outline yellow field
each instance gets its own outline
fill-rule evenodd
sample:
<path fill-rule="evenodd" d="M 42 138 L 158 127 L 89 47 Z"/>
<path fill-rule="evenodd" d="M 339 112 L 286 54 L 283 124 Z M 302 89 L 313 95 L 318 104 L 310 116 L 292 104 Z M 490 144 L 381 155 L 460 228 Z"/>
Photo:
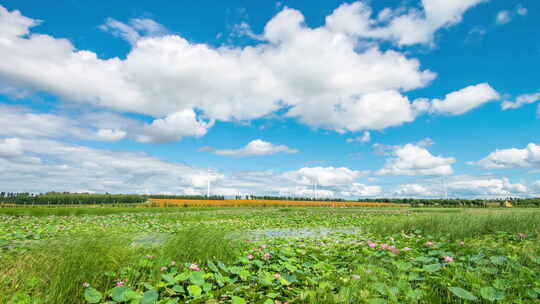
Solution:
<path fill-rule="evenodd" d="M 407 207 L 407 205 L 401 204 L 386 203 L 366 202 L 351 202 L 329 201 L 300 201 L 278 200 L 200 200 L 178 199 L 149 199 L 151 207 L 250 207 L 254 206 L 261 207 L 284 207 L 307 206 L 332 207 Z"/>

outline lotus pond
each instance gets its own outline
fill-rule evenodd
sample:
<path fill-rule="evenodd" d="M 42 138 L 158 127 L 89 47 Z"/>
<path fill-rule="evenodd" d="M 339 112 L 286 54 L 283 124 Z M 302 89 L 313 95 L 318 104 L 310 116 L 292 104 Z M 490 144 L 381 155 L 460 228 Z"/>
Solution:
<path fill-rule="evenodd" d="M 160 303 L 262 303 L 266 304 L 303 303 L 540 303 L 540 210 L 472 209 L 280 208 L 241 209 L 191 208 L 151 209 L 72 209 L 51 209 L 29 210 L 0 209 L 0 303 L 137 303 L 141 304 Z"/>

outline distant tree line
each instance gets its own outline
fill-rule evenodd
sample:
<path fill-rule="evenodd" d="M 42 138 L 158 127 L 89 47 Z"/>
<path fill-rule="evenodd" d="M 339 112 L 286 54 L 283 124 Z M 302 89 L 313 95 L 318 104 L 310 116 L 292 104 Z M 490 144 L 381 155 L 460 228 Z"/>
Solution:
<path fill-rule="evenodd" d="M 0 192 L 0 203 L 12 204 L 35 205 L 49 204 L 58 205 L 93 204 L 122 204 L 141 203 L 146 202 L 149 198 L 164 199 L 182 199 L 205 200 L 224 200 L 225 196 L 210 196 L 210 197 L 199 195 L 148 195 L 126 194 L 102 194 L 80 193 L 58 192 L 50 192 L 37 194 L 24 192 Z"/>
<path fill-rule="evenodd" d="M 58 192 L 49 192 L 40 194 L 9 192 L 0 192 L 0 203 L 13 204 L 55 204 L 59 205 L 88 204 L 121 204 L 142 203 L 146 201 L 150 198 L 161 199 L 211 200 L 225 200 L 224 196 L 215 195 L 209 197 L 201 195 L 147 195 L 125 194 L 102 194 L 80 193 Z M 240 200 L 274 200 L 297 201 L 321 201 L 344 202 L 369 202 L 388 203 L 407 204 L 414 207 L 477 207 L 482 208 L 490 205 L 497 204 L 503 207 L 509 204 L 514 207 L 540 207 L 540 198 L 516 198 L 510 197 L 503 199 L 461 199 L 457 198 L 449 199 L 430 199 L 408 198 L 363 198 L 348 200 L 340 198 L 323 198 L 301 197 L 273 196 L 266 196 L 247 195 L 243 196 L 236 196 L 235 199 Z"/>
<path fill-rule="evenodd" d="M 509 201 L 512 205 L 519 207 L 540 207 L 540 198 L 510 198 Z"/>
<path fill-rule="evenodd" d="M 119 194 L 101 194 L 79 193 L 57 192 L 51 192 L 39 194 L 25 193 L 0 192 L 0 202 L 10 204 L 39 205 L 48 204 L 66 205 L 83 204 L 121 204 L 140 203 L 144 202 L 148 199 L 142 195 Z"/>

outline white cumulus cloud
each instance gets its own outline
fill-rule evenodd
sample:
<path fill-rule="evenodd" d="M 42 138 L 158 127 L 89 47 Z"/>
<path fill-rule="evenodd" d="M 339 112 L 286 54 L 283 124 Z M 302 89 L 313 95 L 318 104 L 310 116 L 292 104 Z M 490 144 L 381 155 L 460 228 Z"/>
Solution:
<path fill-rule="evenodd" d="M 271 155 L 279 153 L 297 153 L 298 150 L 290 148 L 284 145 L 276 145 L 270 142 L 264 141 L 260 139 L 256 139 L 248 143 L 245 147 L 238 149 L 220 150 L 216 150 L 214 153 L 219 155 L 236 157 L 255 156 Z"/>
<path fill-rule="evenodd" d="M 456 193 L 459 196 L 481 195 L 508 196 L 520 194 L 526 194 L 528 191 L 528 187 L 520 183 L 512 183 L 506 178 L 464 178 L 462 179 L 449 182 L 447 186 L 449 191 Z"/>
<path fill-rule="evenodd" d="M 0 157 L 11 157 L 18 156 L 23 154 L 23 147 L 19 139 L 17 138 L 6 138 L 4 139 L 0 139 Z"/>
<path fill-rule="evenodd" d="M 310 126 L 343 132 L 385 128 L 413 121 L 419 113 L 402 93 L 427 86 L 435 77 L 435 73 L 421 68 L 419 61 L 395 50 L 379 48 L 373 40 L 389 40 L 400 44 L 431 43 L 434 34 L 437 30 L 460 22 L 465 11 L 481 2 L 477 0 L 457 1 L 423 0 L 421 10 L 412 9 L 405 12 L 388 9 L 385 14 L 372 18 L 366 5 L 362 2 L 341 6 L 329 15 L 325 23 L 318 27 L 307 27 L 302 12 L 285 7 L 267 23 L 256 44 L 243 47 L 229 45 L 218 47 L 191 42 L 177 34 L 165 34 L 162 26 L 150 19 L 133 19 L 126 24 L 110 18 L 103 27 L 132 42 L 132 47 L 125 58 L 101 59 L 91 50 L 79 50 L 69 40 L 30 32 L 39 22 L 0 6 L 0 79 L 13 92 L 36 92 L 43 91 L 56 95 L 69 102 L 83 103 L 116 111 L 138 113 L 151 116 L 156 119 L 138 139 L 147 143 L 185 136 L 202 136 L 211 125 L 201 119 L 228 121 L 257 119 L 280 109 L 288 109 L 286 116 L 293 117 Z M 179 113 L 196 113 L 186 125 L 174 119 Z"/>
<path fill-rule="evenodd" d="M 387 159 L 384 167 L 377 172 L 378 175 L 403 175 L 407 176 L 426 175 L 449 175 L 453 173 L 452 165 L 456 160 L 452 157 L 445 157 L 432 155 L 426 148 L 421 145 L 415 144 L 406 144 L 408 145 L 394 147 L 391 153 L 391 157 Z"/>
<path fill-rule="evenodd" d="M 424 197 L 437 196 L 441 196 L 441 192 L 434 191 L 427 186 L 419 184 L 402 184 L 404 185 L 399 185 L 395 190 L 394 192 L 397 196 L 402 197 Z"/>
<path fill-rule="evenodd" d="M 524 105 L 536 102 L 540 100 L 540 93 L 532 93 L 530 94 L 523 94 L 516 97 L 514 101 L 504 101 L 501 105 L 502 110 L 515 109 L 516 109 Z"/>
<path fill-rule="evenodd" d="M 322 186 L 334 186 L 347 184 L 351 184 L 358 178 L 366 172 L 354 170 L 344 167 L 305 167 L 296 171 L 292 171 L 284 173 L 283 176 L 288 179 L 302 185 L 311 185 L 316 184 Z"/>
<path fill-rule="evenodd" d="M 211 194 L 230 195 L 248 194 L 269 195 L 302 195 L 322 197 L 341 197 L 374 196 L 381 192 L 381 187 L 374 185 L 364 185 L 355 180 L 365 173 L 346 168 L 320 167 L 308 167 L 293 171 L 282 172 L 264 171 L 242 171 L 225 174 L 217 170 L 210 172 L 206 169 L 193 167 L 183 163 L 163 161 L 144 153 L 110 151 L 63 143 L 47 139 L 0 138 L 0 167 L 2 171 L 0 182 L 3 191 L 26 191 L 30 192 L 61 191 L 79 191 L 124 193 L 205 194 L 208 180 L 211 182 Z M 313 192 L 313 180 L 318 183 L 317 190 Z"/>
<path fill-rule="evenodd" d="M 206 122 L 201 120 L 192 109 L 187 109 L 179 112 L 175 112 L 162 119 L 156 119 L 150 124 L 145 125 L 142 131 L 142 134 L 137 137 L 137 141 L 148 143 L 158 143 L 179 140 L 185 136 L 192 136 L 199 137 L 205 135 L 208 129 L 213 125 L 214 121 Z"/>
<path fill-rule="evenodd" d="M 499 93 L 487 83 L 481 83 L 481 84 L 469 86 L 460 90 L 447 94 L 444 99 L 432 99 L 429 111 L 435 113 L 439 113 L 449 115 L 461 115 L 486 103 L 492 101 L 499 99 Z"/>
<path fill-rule="evenodd" d="M 421 0 L 421 9 L 417 9 L 409 8 L 408 10 L 384 8 L 376 19 L 371 18 L 372 12 L 371 8 L 364 2 L 355 2 L 348 4 L 343 4 L 325 19 L 328 27 L 334 30 L 361 37 L 367 37 L 392 40 L 401 45 L 409 45 L 422 43 L 427 44 L 433 44 L 434 36 L 435 32 L 442 28 L 446 28 L 459 23 L 462 19 L 465 12 L 471 8 L 485 1 L 483 0 L 467 0 L 457 1 L 435 0 Z"/>
<path fill-rule="evenodd" d="M 529 188 L 524 183 L 513 183 L 507 178 L 460 175 L 446 178 L 443 180 L 439 178 L 426 180 L 413 183 L 399 185 L 394 188 L 394 194 L 399 197 L 422 197 L 443 198 L 446 194 L 451 198 L 502 198 L 510 196 L 529 196 Z"/>
<path fill-rule="evenodd" d="M 498 169 L 521 168 L 540 168 L 540 146 L 530 142 L 525 148 L 521 149 L 517 148 L 503 149 L 499 149 L 491 153 L 484 158 L 474 163 L 487 169 Z"/>
<path fill-rule="evenodd" d="M 358 196 L 362 197 L 367 196 L 376 196 L 381 194 L 382 192 L 382 187 L 377 185 L 369 185 L 358 183 L 353 183 L 350 189 L 346 190 L 342 192 L 346 196 Z"/>
<path fill-rule="evenodd" d="M 194 168 L 181 163 L 165 162 L 142 153 L 124 152 L 115 152 L 62 143 L 53 140 L 8 138 L 0 141 L 0 165 L 2 172 L 0 176 L 0 183 L 5 191 L 19 191 L 42 192 L 54 190 L 61 191 L 79 191 L 83 189 L 94 192 L 130 193 L 161 192 L 172 192 L 179 193 L 183 188 L 192 187 L 205 188 L 210 175 L 205 170 Z M 219 178 L 223 175 L 219 174 L 212 179 Z"/>

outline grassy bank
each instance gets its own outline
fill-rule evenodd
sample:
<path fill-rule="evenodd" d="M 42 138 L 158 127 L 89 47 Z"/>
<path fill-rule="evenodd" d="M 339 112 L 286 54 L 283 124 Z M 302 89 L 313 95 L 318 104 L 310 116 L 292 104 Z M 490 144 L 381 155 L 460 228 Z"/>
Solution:
<path fill-rule="evenodd" d="M 105 207 L 102 206 L 98 207 L 67 207 L 45 208 L 0 208 L 0 215 L 13 216 L 72 216 L 95 215 L 101 215 L 124 214 L 128 213 L 132 214 L 143 213 L 160 213 L 183 212 L 197 212 L 210 211 L 223 210 L 228 208 L 163 208 L 141 207 L 142 208 L 134 207 Z"/>
<path fill-rule="evenodd" d="M 61 238 L 37 244 L 27 251 L 0 260 L 0 303 L 34 303 L 37 298 L 39 303 L 85 303 L 83 295 L 85 282 L 91 282 L 96 289 L 106 290 L 112 288 L 120 280 L 127 282 L 145 282 L 152 284 L 159 283 L 162 265 L 193 263 L 203 264 L 210 260 L 219 260 L 227 263 L 233 261 L 240 248 L 240 243 L 230 239 L 223 231 L 212 229 L 191 229 L 168 235 L 162 241 L 157 243 L 138 241 L 135 235 L 95 233 L 66 238 Z"/>
<path fill-rule="evenodd" d="M 513 210 L 473 212 L 460 212 L 459 214 L 449 213 L 424 213 L 395 218 L 387 218 L 374 222 L 369 226 L 369 230 L 383 235 L 399 233 L 401 232 L 408 233 L 414 232 L 420 234 L 439 236 L 446 236 L 452 239 L 459 239 L 476 237 L 493 234 L 499 232 L 516 233 L 537 232 L 540 230 L 540 210 L 536 209 L 532 210 Z"/>

